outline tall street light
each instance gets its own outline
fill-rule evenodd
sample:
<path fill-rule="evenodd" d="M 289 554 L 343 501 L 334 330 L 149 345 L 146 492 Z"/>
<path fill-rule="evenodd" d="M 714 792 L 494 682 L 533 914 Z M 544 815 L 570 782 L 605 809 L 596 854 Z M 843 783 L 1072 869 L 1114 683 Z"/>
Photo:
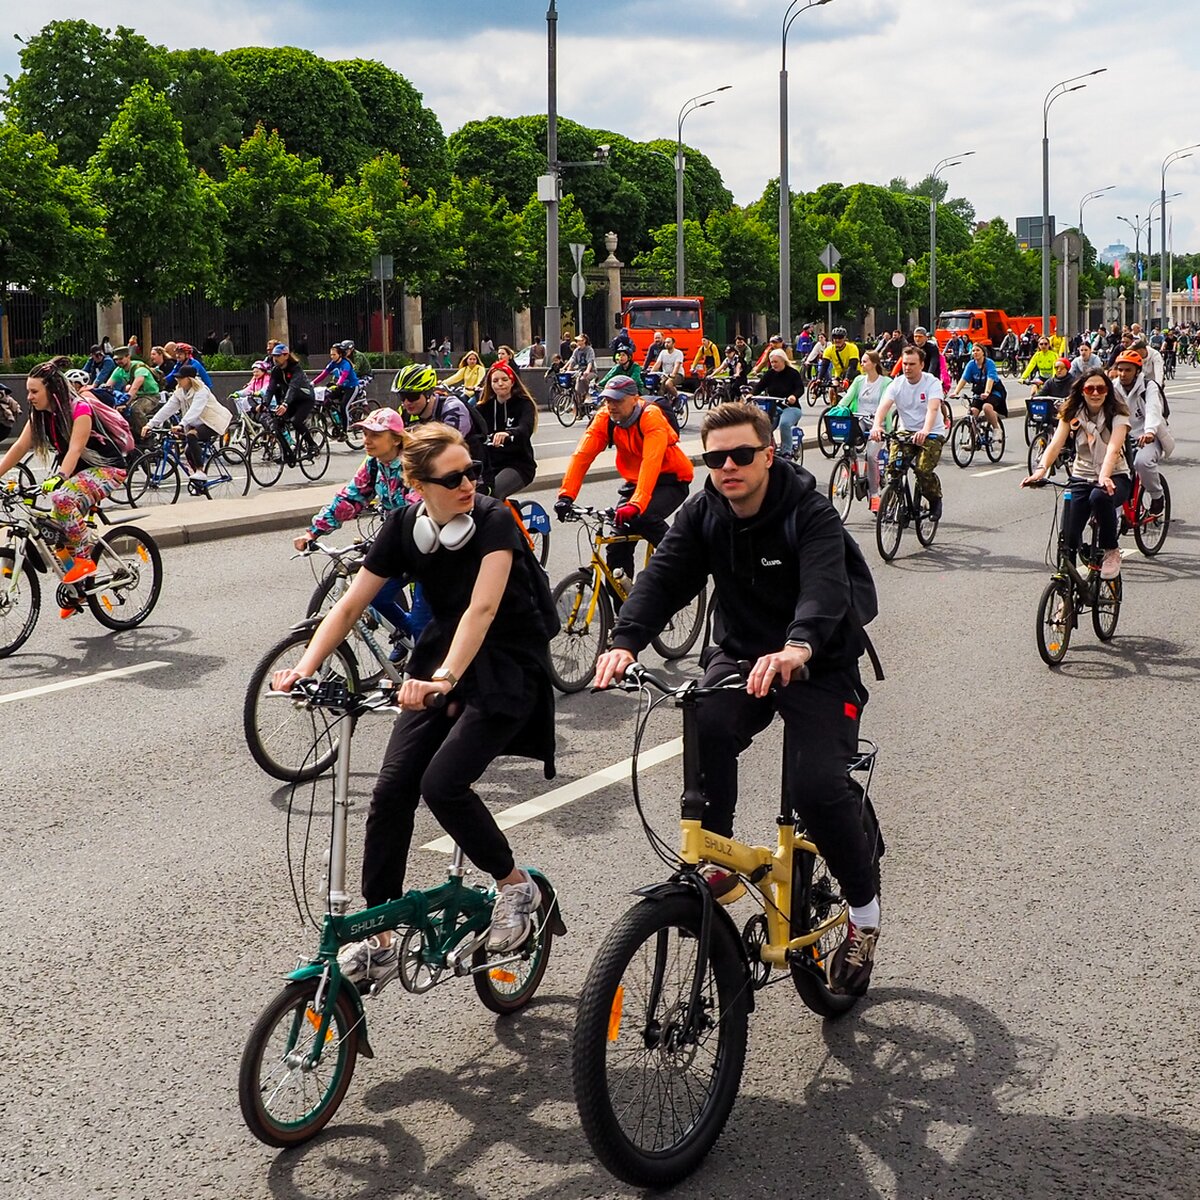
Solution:
<path fill-rule="evenodd" d="M 1165 232 L 1166 216 L 1166 203 L 1183 195 L 1182 190 L 1177 192 L 1161 196 L 1151 203 L 1147 220 L 1147 276 L 1149 276 L 1152 266 L 1152 239 L 1153 215 L 1156 208 L 1160 210 L 1160 221 Z M 1160 258 L 1160 316 L 1165 324 L 1166 302 L 1166 269 L 1165 258 Z M 1153 324 L 1153 313 L 1148 301 L 1147 319 L 1149 323 Z M 1149 278 L 1147 278 L 1147 288 L 1149 291 Z"/>
<path fill-rule="evenodd" d="M 1100 188 L 1089 192 L 1082 197 L 1079 203 L 1078 231 L 1082 239 L 1084 232 L 1083 217 L 1084 209 L 1087 203 L 1111 190 L 1115 189 L 1116 185 L 1107 185 L 1106 187 Z"/>
<path fill-rule="evenodd" d="M 698 109 L 711 105 L 715 101 L 703 98 L 731 89 L 732 85 L 724 85 L 710 91 L 691 98 L 684 103 L 679 112 L 677 120 L 677 151 L 675 159 L 676 203 L 676 295 L 680 296 L 684 295 L 685 273 L 683 216 L 684 208 L 684 173 L 685 165 L 682 143 L 682 129 L 686 118 Z"/>
<path fill-rule="evenodd" d="M 1166 288 L 1167 284 L 1166 269 L 1166 205 L 1167 201 L 1165 180 L 1167 168 L 1175 162 L 1193 155 L 1194 150 L 1200 149 L 1200 142 L 1173 151 L 1165 157 L 1162 164 L 1160 180 L 1161 228 L 1160 253 L 1160 274 L 1161 318 L 1165 329 L 1167 318 L 1168 298 Z"/>
<path fill-rule="evenodd" d="M 1050 329 L 1050 269 L 1051 243 L 1049 225 L 1049 165 L 1048 112 L 1054 102 L 1062 96 L 1088 86 L 1078 82 L 1104 72 L 1107 68 L 1099 68 L 1090 72 L 1075 76 L 1055 84 L 1046 95 L 1043 105 L 1043 134 L 1042 147 L 1043 169 L 1042 256 L 1042 334 L 1048 337 Z"/>
<path fill-rule="evenodd" d="M 546 16 L 548 31 L 547 177 L 539 181 L 539 198 L 546 203 L 546 297 L 544 315 L 544 338 L 548 356 L 557 352 L 562 332 L 559 296 L 559 206 L 558 188 L 556 83 L 557 73 L 557 23 L 556 0 L 550 0 Z"/>
<path fill-rule="evenodd" d="M 782 21 L 780 87 L 780 145 L 779 242 L 780 247 L 779 270 L 779 331 L 785 342 L 790 341 L 790 289 L 791 283 L 790 260 L 790 189 L 788 175 L 788 81 L 786 63 L 787 38 L 791 25 L 800 14 L 812 8 L 827 4 L 831 0 L 809 0 L 801 6 L 801 0 L 791 0 Z"/>
<path fill-rule="evenodd" d="M 936 330 L 938 313 L 937 308 L 936 243 L 936 211 L 937 207 L 936 186 L 931 188 L 930 205 L 930 330 Z M 973 150 L 944 158 L 937 163 L 930 177 L 933 184 L 936 183 L 942 171 L 958 165 L 968 157 L 974 154 Z"/>
<path fill-rule="evenodd" d="M 1135 322 L 1140 322 L 1141 274 L 1140 241 L 1141 231 L 1144 225 L 1147 231 L 1147 238 L 1149 244 L 1150 223 L 1148 217 L 1145 223 L 1141 221 L 1139 214 L 1135 214 L 1133 222 L 1123 216 L 1118 215 L 1117 219 L 1135 230 L 1135 289 L 1134 310 Z"/>

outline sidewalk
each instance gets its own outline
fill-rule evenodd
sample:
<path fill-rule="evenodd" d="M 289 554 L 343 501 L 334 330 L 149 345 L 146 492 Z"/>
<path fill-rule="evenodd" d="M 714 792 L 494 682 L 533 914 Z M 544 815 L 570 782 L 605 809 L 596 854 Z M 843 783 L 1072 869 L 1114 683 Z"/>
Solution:
<path fill-rule="evenodd" d="M 299 533 L 353 473 L 357 457 L 338 453 L 332 459 L 324 481 L 293 486 L 282 483 L 265 490 L 252 484 L 249 495 L 236 499 L 207 501 L 184 494 L 176 504 L 145 509 L 108 509 L 115 521 L 132 520 L 151 534 L 162 548 L 275 531 L 293 530 Z M 540 460 L 536 479 L 521 495 L 556 492 L 568 465 L 570 455 Z M 822 480 L 821 464 L 833 461 L 820 457 L 814 433 L 805 436 L 805 465 Z M 697 463 L 701 450 L 696 412 L 679 445 Z M 610 481 L 618 477 L 610 456 L 593 466 L 587 475 L 590 482 Z M 1019 431 L 1026 407 L 1010 398 L 1009 441 L 1014 429 Z"/>

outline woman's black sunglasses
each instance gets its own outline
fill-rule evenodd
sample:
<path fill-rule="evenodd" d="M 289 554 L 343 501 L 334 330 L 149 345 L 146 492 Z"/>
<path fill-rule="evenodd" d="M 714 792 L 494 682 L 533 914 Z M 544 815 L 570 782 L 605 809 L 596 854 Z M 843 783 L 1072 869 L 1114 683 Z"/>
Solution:
<path fill-rule="evenodd" d="M 724 466 L 727 459 L 732 459 L 735 466 L 742 467 L 748 466 L 753 460 L 757 453 L 768 448 L 767 446 L 740 446 L 729 450 L 718 450 L 705 452 L 701 456 L 704 465 L 710 469 L 718 469 Z"/>
<path fill-rule="evenodd" d="M 423 482 L 436 485 L 451 490 L 459 488 L 465 478 L 474 483 L 480 479 L 482 472 L 482 463 L 473 460 L 471 464 L 467 469 L 451 472 L 438 478 L 425 478 Z"/>

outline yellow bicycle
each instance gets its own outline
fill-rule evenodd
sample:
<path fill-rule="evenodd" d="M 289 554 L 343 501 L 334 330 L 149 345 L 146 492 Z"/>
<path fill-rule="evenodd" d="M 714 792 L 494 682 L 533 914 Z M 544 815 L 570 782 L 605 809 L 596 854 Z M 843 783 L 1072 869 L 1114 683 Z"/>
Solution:
<path fill-rule="evenodd" d="M 788 971 L 804 1004 L 823 1017 L 836 1017 L 852 1009 L 858 997 L 830 990 L 824 962 L 840 942 L 848 908 L 816 845 L 798 824 L 792 811 L 785 771 L 776 847 L 751 846 L 704 829 L 696 711 L 705 696 L 746 687 L 740 675 L 704 688 L 694 680 L 675 686 L 634 663 L 618 686 L 647 694 L 646 709 L 636 732 L 632 781 L 634 801 L 653 849 L 674 871 L 669 881 L 635 890 L 642 899 L 621 918 L 600 947 L 581 992 L 573 1045 L 573 1092 L 585 1133 L 599 1161 L 617 1177 L 636 1186 L 667 1187 L 693 1172 L 718 1139 L 735 1101 L 745 1058 L 748 1020 L 756 991 L 770 984 L 773 969 Z M 637 789 L 637 756 L 650 712 L 668 700 L 683 711 L 683 785 L 680 851 L 675 856 L 648 824 Z M 737 873 L 754 891 L 761 910 L 739 932 L 698 869 L 708 862 Z M 868 793 L 878 747 L 864 740 L 848 770 L 860 804 L 877 887 L 884 844 Z M 664 694 L 651 704 L 650 686 Z"/>
<path fill-rule="evenodd" d="M 645 541 L 639 535 L 616 532 L 613 523 L 613 511 L 574 506 L 564 519 L 580 523 L 590 536 L 590 561 L 558 582 L 552 593 L 561 628 L 550 647 L 552 678 L 557 689 L 568 694 L 581 691 L 592 681 L 598 656 L 608 648 L 617 612 L 628 597 L 633 582 L 610 568 L 602 552 L 606 546 Z M 668 661 L 684 657 L 693 648 L 703 629 L 707 610 L 707 586 L 694 599 L 678 611 L 651 646 Z M 649 561 L 654 548 L 646 542 L 645 562 Z"/>

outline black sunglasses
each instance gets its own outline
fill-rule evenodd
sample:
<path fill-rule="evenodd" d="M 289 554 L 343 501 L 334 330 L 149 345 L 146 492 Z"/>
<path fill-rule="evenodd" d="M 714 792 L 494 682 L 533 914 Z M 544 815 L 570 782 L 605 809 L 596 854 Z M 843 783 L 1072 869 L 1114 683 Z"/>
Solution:
<path fill-rule="evenodd" d="M 463 470 L 451 472 L 443 476 L 435 478 L 427 478 L 421 481 L 430 484 L 435 484 L 446 489 L 451 490 L 459 488 L 464 479 L 475 482 L 480 479 L 482 472 L 482 463 L 473 460 L 469 467 Z"/>
<path fill-rule="evenodd" d="M 728 450 L 719 450 L 704 452 L 701 456 L 704 466 L 714 470 L 723 467 L 728 459 L 732 459 L 735 466 L 742 467 L 749 465 L 753 460 L 757 453 L 769 447 L 765 446 L 741 446 Z"/>

